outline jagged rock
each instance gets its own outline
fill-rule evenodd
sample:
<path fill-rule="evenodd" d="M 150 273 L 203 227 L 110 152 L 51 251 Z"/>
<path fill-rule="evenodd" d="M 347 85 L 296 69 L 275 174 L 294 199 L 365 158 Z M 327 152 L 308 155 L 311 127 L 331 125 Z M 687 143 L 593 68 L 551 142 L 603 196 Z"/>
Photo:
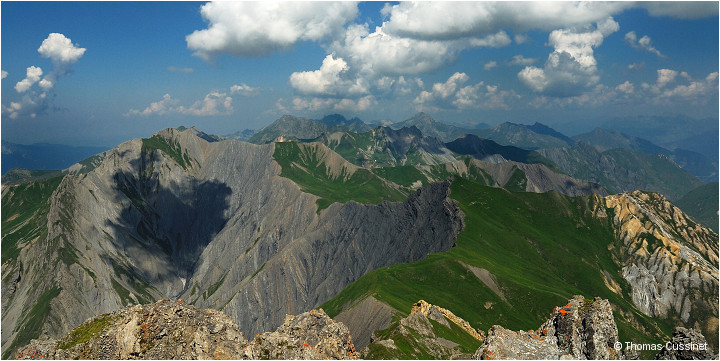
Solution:
<path fill-rule="evenodd" d="M 351 336 L 346 326 L 342 323 L 333 321 L 322 309 L 317 309 L 295 316 L 287 315 L 284 322 L 276 331 L 258 334 L 244 351 L 243 356 L 247 359 L 357 359 L 358 355 L 355 351 Z"/>
<path fill-rule="evenodd" d="M 17 350 L 12 358 L 23 359 L 258 359 L 357 359 L 351 336 L 344 325 L 329 318 L 322 309 L 310 311 L 297 316 L 287 316 L 284 323 L 275 331 L 257 335 L 251 343 L 246 340 L 235 323 L 225 314 L 217 310 L 196 308 L 179 301 L 170 301 L 166 299 L 149 305 L 137 305 L 99 316 L 84 323 L 59 340 L 52 339 L 34 340 L 28 345 Z"/>
<path fill-rule="evenodd" d="M 417 358 L 452 359 L 467 359 L 476 345 L 480 344 L 485 336 L 484 332 L 473 329 L 467 321 L 455 315 L 451 311 L 420 300 L 412 306 L 410 315 L 394 322 L 388 329 L 373 333 L 370 345 L 362 350 L 363 356 L 371 358 L 386 358 L 413 359 Z M 478 341 L 469 349 L 441 336 L 449 333 L 456 336 L 466 333 Z M 403 344 L 402 350 L 396 344 Z M 452 324 L 459 326 L 460 330 Z"/>
<path fill-rule="evenodd" d="M 618 340 L 618 333 L 610 304 L 606 299 L 596 298 L 592 300 L 586 299 L 582 296 L 574 296 L 564 307 L 555 307 L 550 318 L 536 331 L 509 331 L 499 326 L 492 326 L 483 344 L 473 355 L 473 359 L 556 359 L 560 358 L 579 359 L 619 359 L 619 355 L 613 346 Z"/>
<path fill-rule="evenodd" d="M 99 316 L 84 323 L 59 340 L 32 341 L 29 345 L 17 350 L 14 357 L 21 359 L 38 359 L 42 358 L 59 359 L 202 359 L 238 358 L 242 353 L 246 340 L 235 323 L 225 314 L 219 311 L 210 309 L 200 309 L 187 305 L 180 301 L 173 302 L 166 299 L 147 305 L 138 305 Z"/>
<path fill-rule="evenodd" d="M 495 324 L 489 331 L 484 343 L 471 358 L 476 359 L 516 359 L 520 360 L 537 359 L 557 359 L 561 352 L 557 345 L 549 339 L 542 339 L 535 333 L 530 331 L 526 332 L 517 332 L 508 330 Z"/>
<path fill-rule="evenodd" d="M 698 330 L 681 327 L 677 327 L 673 333 L 672 340 L 665 345 L 661 351 L 657 354 L 656 359 L 661 360 L 702 360 L 711 359 L 713 355 L 704 336 Z"/>
<path fill-rule="evenodd" d="M 414 304 L 411 310 L 411 314 L 416 312 L 420 312 L 428 318 L 436 321 L 444 325 L 449 328 L 450 326 L 447 320 L 449 320 L 459 326 L 473 337 L 481 342 L 485 340 L 485 335 L 484 331 L 475 329 L 465 320 L 457 316 L 449 310 L 441 307 L 430 304 L 423 300 L 421 300 Z"/>

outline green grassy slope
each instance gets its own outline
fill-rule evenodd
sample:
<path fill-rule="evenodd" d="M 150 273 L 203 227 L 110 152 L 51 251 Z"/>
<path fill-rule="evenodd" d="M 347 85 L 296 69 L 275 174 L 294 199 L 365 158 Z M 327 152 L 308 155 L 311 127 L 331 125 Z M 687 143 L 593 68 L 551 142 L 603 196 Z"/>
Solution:
<path fill-rule="evenodd" d="M 273 157 L 282 167 L 281 176 L 289 178 L 301 186 L 304 191 L 319 196 L 318 208 L 322 210 L 334 202 L 346 202 L 352 200 L 362 203 L 378 204 L 384 200 L 395 201 L 403 201 L 407 196 L 367 169 L 359 169 L 351 174 L 346 169 L 342 169 L 338 176 L 333 176 L 328 164 L 322 161 L 322 155 L 317 153 L 318 148 L 295 142 L 286 143 L 275 143 L 275 151 Z"/>
<path fill-rule="evenodd" d="M 333 317 L 347 305 L 370 294 L 404 314 L 408 314 L 412 304 L 420 299 L 448 309 L 469 322 L 473 327 L 485 330 L 496 324 L 515 330 L 537 328 L 547 318 L 554 307 L 563 304 L 575 294 L 607 298 L 620 312 L 615 312 L 621 339 L 642 342 L 658 341 L 671 332 L 671 325 L 643 316 L 626 298 L 616 294 L 606 287 L 602 274 L 606 271 L 627 293 L 628 287 L 620 275 L 620 269 L 613 260 L 614 255 L 607 248 L 615 240 L 609 223 L 612 217 L 604 219 L 593 216 L 594 207 L 601 206 L 595 197 L 566 197 L 554 192 L 541 194 L 529 193 L 513 193 L 503 189 L 492 188 L 464 179 L 456 179 L 451 188 L 451 197 L 457 200 L 466 216 L 465 221 L 466 227 L 458 237 L 457 246 L 446 252 L 431 255 L 420 261 L 378 269 L 364 276 L 322 306 Z M 487 286 L 464 264 L 489 270 L 495 277 L 502 297 Z M 642 327 L 646 330 L 645 334 L 637 330 Z"/>
<path fill-rule="evenodd" d="M 50 197 L 60 183 L 63 177 L 59 176 L 50 179 L 34 181 L 19 185 L 10 187 L 3 192 L 2 203 L 2 264 L 15 261 L 23 244 L 39 237 L 44 237 L 47 233 L 47 214 L 49 210 L 49 202 Z"/>

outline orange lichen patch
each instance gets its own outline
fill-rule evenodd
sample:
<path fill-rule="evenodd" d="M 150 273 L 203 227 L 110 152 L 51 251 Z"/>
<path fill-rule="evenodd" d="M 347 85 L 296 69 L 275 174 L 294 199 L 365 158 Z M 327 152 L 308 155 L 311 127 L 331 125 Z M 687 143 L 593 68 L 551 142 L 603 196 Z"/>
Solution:
<path fill-rule="evenodd" d="M 182 304 L 183 303 L 183 299 L 179 299 L 177 302 L 177 303 Z"/>
<path fill-rule="evenodd" d="M 303 342 L 302 347 L 309 347 L 309 344 L 308 343 L 304 343 Z"/>
<path fill-rule="evenodd" d="M 557 312 L 561 313 L 563 316 L 567 315 L 570 311 L 562 309 Z"/>

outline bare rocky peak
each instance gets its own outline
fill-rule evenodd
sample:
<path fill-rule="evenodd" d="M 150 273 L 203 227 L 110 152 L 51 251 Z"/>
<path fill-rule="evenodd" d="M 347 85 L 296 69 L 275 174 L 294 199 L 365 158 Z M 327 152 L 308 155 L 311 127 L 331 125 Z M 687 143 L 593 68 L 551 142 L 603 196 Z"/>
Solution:
<path fill-rule="evenodd" d="M 149 305 L 139 305 L 102 315 L 87 321 L 59 340 L 52 339 L 34 340 L 27 346 L 16 351 L 13 358 L 24 359 L 222 359 L 351 359 L 357 358 L 350 334 L 342 323 L 333 321 L 321 310 L 312 310 L 297 316 L 287 316 L 284 323 L 276 331 L 259 334 L 250 342 L 246 340 L 236 324 L 224 313 L 211 309 L 201 309 L 188 305 L 181 300 L 171 301 L 165 299 Z"/>
<path fill-rule="evenodd" d="M 554 308 L 550 318 L 536 330 L 520 331 L 511 331 L 496 325 L 490 329 L 483 344 L 473 355 L 473 359 L 618 359 L 622 357 L 614 348 L 615 343 L 619 341 L 617 327 L 614 320 L 610 303 L 605 299 L 586 299 L 582 296 L 575 296 L 564 306 Z"/>

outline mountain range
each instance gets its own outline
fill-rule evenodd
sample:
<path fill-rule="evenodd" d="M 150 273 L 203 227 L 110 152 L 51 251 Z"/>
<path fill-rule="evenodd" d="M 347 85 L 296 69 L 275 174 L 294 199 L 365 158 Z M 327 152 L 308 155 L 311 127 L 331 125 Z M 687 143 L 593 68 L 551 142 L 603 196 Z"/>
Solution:
<path fill-rule="evenodd" d="M 581 141 L 569 147 L 528 150 L 467 134 L 447 142 L 427 134 L 416 124 L 371 128 L 358 120 L 331 115 L 319 121 L 285 115 L 252 137 L 256 144 L 208 135 L 196 128 L 165 129 L 147 138 L 134 139 L 55 174 L 16 173 L 14 185 L 2 183 L 2 358 L 41 336 L 60 338 L 87 319 L 132 305 L 168 298 L 225 312 L 247 336 L 282 326 L 285 314 L 299 314 L 320 306 L 333 318 L 349 320 L 373 313 L 368 322 L 348 322 L 347 327 L 363 347 L 377 343 L 392 338 L 397 350 L 394 357 L 417 358 L 402 344 L 410 339 L 394 331 L 401 319 L 410 316 L 410 306 L 422 299 L 452 312 L 475 329 L 487 329 L 496 323 L 513 329 L 538 327 L 551 309 L 576 294 L 605 297 L 613 304 L 620 339 L 654 343 L 669 337 L 675 325 L 699 329 L 717 350 L 718 284 L 718 236 L 671 202 L 703 184 L 667 158 L 622 149 L 599 150 Z M 476 345 L 455 328 L 441 338 L 460 345 Z M 537 123 L 531 128 L 556 140 L 563 137 Z M 701 211 L 699 196 L 687 196 L 688 206 Z M 599 167 L 576 149 L 601 159 Z M 432 126 L 431 117 L 417 116 Z"/>

